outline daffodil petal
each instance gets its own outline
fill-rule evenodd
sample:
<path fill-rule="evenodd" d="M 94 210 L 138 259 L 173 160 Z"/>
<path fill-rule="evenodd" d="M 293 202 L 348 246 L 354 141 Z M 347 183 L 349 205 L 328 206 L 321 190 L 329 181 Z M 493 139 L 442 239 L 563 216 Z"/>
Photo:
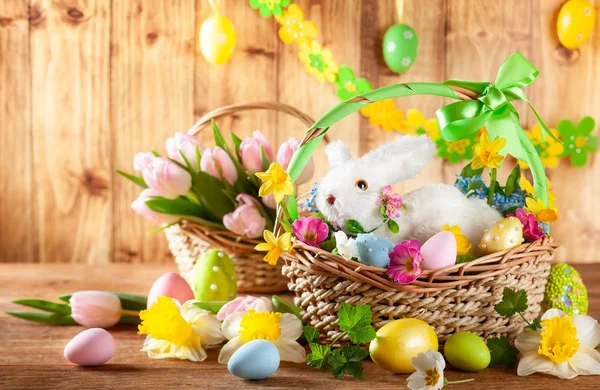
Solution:
<path fill-rule="evenodd" d="M 592 348 L 584 348 L 582 347 L 568 362 L 572 370 L 574 370 L 577 374 L 582 375 L 600 375 L 600 352 L 599 352 Z"/>
<path fill-rule="evenodd" d="M 529 352 L 524 354 L 520 360 L 518 366 L 517 372 L 519 376 L 527 376 L 532 374 L 536 372 L 547 373 L 553 370 L 554 365 L 551 360 L 544 356 L 539 354 L 535 351 L 536 352 Z"/>
<path fill-rule="evenodd" d="M 280 337 L 272 343 L 277 347 L 280 354 L 281 361 L 286 361 L 296 363 L 301 363 L 305 362 L 306 358 L 306 353 L 304 348 L 297 342 L 284 337 Z"/>
<path fill-rule="evenodd" d="M 572 317 L 573 323 L 577 330 L 577 338 L 579 341 L 581 347 L 585 347 L 594 348 L 600 344 L 600 326 L 596 320 L 590 316 L 584 315 L 576 315 Z"/>
<path fill-rule="evenodd" d="M 218 362 L 222 364 L 227 364 L 233 353 L 239 349 L 244 343 L 240 337 L 236 337 L 225 344 L 222 348 L 219 354 Z"/>
<path fill-rule="evenodd" d="M 555 317 L 559 317 L 564 318 L 562 317 L 567 317 L 566 313 L 558 309 L 553 308 L 548 310 L 544 313 L 544 314 L 541 319 L 542 321 L 550 319 Z"/>
<path fill-rule="evenodd" d="M 275 247 L 276 248 L 271 249 L 263 258 L 268 264 L 272 265 L 276 265 L 279 259 L 281 254 L 281 250 L 280 249 Z"/>
<path fill-rule="evenodd" d="M 244 312 L 237 312 L 227 316 L 221 325 L 221 329 L 223 334 L 226 339 L 231 340 L 239 336 L 239 330 L 241 329 L 240 325 L 242 318 L 246 313 Z"/>
<path fill-rule="evenodd" d="M 541 336 L 539 332 L 536 332 L 526 329 L 517 337 L 515 341 L 515 345 L 520 352 L 525 354 L 526 353 L 535 351 L 537 353 L 538 348 L 541 342 Z"/>
<path fill-rule="evenodd" d="M 558 377 L 562 379 L 571 379 L 579 375 L 578 374 L 570 365 L 569 362 L 563 362 L 565 363 L 555 364 L 552 366 L 552 370 L 549 373 Z"/>
<path fill-rule="evenodd" d="M 272 249 L 272 245 L 271 245 L 267 243 L 261 243 L 257 245 L 256 244 L 255 250 L 260 251 L 268 251 Z"/>
<path fill-rule="evenodd" d="M 275 236 L 272 231 L 268 230 L 264 230 L 263 233 L 263 237 L 266 243 L 270 244 L 272 246 L 276 246 L 277 244 L 277 240 Z"/>
<path fill-rule="evenodd" d="M 281 331 L 281 337 L 287 338 L 291 340 L 297 340 L 302 334 L 303 330 L 302 326 L 302 322 L 294 315 L 289 313 L 283 313 L 279 324 Z"/>

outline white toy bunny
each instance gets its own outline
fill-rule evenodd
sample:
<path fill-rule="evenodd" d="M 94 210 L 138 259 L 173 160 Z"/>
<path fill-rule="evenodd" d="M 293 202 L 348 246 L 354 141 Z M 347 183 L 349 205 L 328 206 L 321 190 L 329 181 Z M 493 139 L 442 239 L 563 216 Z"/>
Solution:
<path fill-rule="evenodd" d="M 320 212 L 334 225 L 344 228 L 346 221 L 352 219 L 361 223 L 365 231 L 376 229 L 373 233 L 389 238 L 394 244 L 410 238 L 416 238 L 422 243 L 441 230 L 445 224 L 459 225 L 463 233 L 474 247 L 479 243 L 485 230 L 501 219 L 502 215 L 481 199 L 469 199 L 452 185 L 438 184 L 427 185 L 402 196 L 407 209 L 395 220 L 399 226 L 399 232 L 394 235 L 382 222 L 382 216 L 377 202 L 384 186 L 401 182 L 417 175 L 427 164 L 436 152 L 435 144 L 426 136 L 402 136 L 368 153 L 359 159 L 353 160 L 349 150 L 341 141 L 332 142 L 325 148 L 331 170 L 320 180 L 317 189 L 316 204 Z"/>

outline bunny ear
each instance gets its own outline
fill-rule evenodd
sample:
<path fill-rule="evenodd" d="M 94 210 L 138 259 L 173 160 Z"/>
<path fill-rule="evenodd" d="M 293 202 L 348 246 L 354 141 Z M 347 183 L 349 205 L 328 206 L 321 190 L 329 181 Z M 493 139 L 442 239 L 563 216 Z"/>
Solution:
<path fill-rule="evenodd" d="M 328 161 L 331 169 L 332 168 L 339 166 L 343 164 L 347 161 L 352 160 L 352 157 L 349 149 L 341 140 L 337 140 L 330 143 L 326 146 L 326 153 L 328 157 Z"/>
<path fill-rule="evenodd" d="M 386 184 L 392 184 L 401 182 L 415 176 L 425 167 L 436 152 L 436 146 L 429 137 L 425 135 L 419 136 L 401 136 L 394 140 L 379 147 L 360 158 L 359 164 L 377 170 L 379 175 L 382 177 Z"/>

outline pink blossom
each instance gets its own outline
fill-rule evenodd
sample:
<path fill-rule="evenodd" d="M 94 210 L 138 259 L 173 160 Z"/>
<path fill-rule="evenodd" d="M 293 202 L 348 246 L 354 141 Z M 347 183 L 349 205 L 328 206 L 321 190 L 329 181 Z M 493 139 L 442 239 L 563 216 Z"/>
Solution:
<path fill-rule="evenodd" d="M 140 152 L 135 155 L 133 162 L 133 166 L 135 171 L 143 171 L 145 168 L 150 166 L 152 162 L 156 157 L 150 152 Z"/>
<path fill-rule="evenodd" d="M 201 154 L 206 148 L 194 137 L 185 133 L 177 132 L 174 136 L 167 139 L 166 144 L 166 149 L 169 156 L 172 159 L 186 165 L 186 163 L 181 154 L 183 154 L 197 172 L 199 168 L 198 166 L 197 151 Z"/>
<path fill-rule="evenodd" d="M 319 247 L 319 243 L 327 239 L 329 233 L 329 229 L 328 225 L 318 218 L 308 217 L 302 217 L 293 222 L 292 227 L 293 232 L 298 239 L 304 243 L 314 247 Z"/>
<path fill-rule="evenodd" d="M 252 306 L 254 307 L 258 304 L 251 305 L 255 302 L 262 299 L 265 308 L 269 310 L 269 312 L 272 308 L 272 303 L 268 298 L 264 297 L 259 298 L 252 296 L 247 296 L 245 297 L 239 297 L 232 300 L 227 303 L 218 311 L 217 315 L 217 319 L 220 321 L 226 320 L 224 319 L 231 314 L 238 312 L 247 312 Z"/>
<path fill-rule="evenodd" d="M 240 143 L 240 154 L 242 166 L 249 172 L 253 174 L 259 172 L 264 171 L 261 155 L 261 146 L 262 146 L 269 161 L 273 161 L 273 151 L 267 139 L 260 131 L 257 130 L 253 132 L 252 137 L 248 136 Z"/>
<path fill-rule="evenodd" d="M 226 228 L 235 233 L 240 235 L 244 235 L 249 238 L 256 238 L 262 236 L 264 230 L 266 226 L 266 221 L 257 207 L 257 200 L 247 194 L 239 194 L 236 199 L 239 203 L 238 207 L 231 213 L 227 214 L 223 217 L 223 222 Z"/>
<path fill-rule="evenodd" d="M 300 141 L 295 138 L 290 138 L 282 144 L 279 149 L 277 153 L 276 161 L 279 162 L 282 167 L 287 170 L 288 167 L 294 154 L 300 146 Z M 313 159 L 311 158 L 300 175 L 294 182 L 299 185 L 304 183 L 311 179 L 315 171 L 315 167 Z"/>
<path fill-rule="evenodd" d="M 532 213 L 528 214 L 522 209 L 518 208 L 514 214 L 508 214 L 507 217 L 515 217 L 519 219 L 522 224 L 523 228 L 523 234 L 525 238 L 529 240 L 534 241 L 543 237 L 544 233 L 542 229 L 540 229 L 539 224 L 537 220 L 536 215 Z"/>
<path fill-rule="evenodd" d="M 176 222 L 180 217 L 173 215 L 166 214 L 160 213 L 153 211 L 147 206 L 146 202 L 160 195 L 156 191 L 150 188 L 148 188 L 143 190 L 135 201 L 131 204 L 131 208 L 136 212 L 146 218 L 157 223 L 162 223 L 170 224 Z"/>
<path fill-rule="evenodd" d="M 201 159 L 201 170 L 218 179 L 225 179 L 228 183 L 232 185 L 237 181 L 238 175 L 235 165 L 227 152 L 223 149 L 219 147 L 215 147 L 213 148 L 207 148 L 203 153 Z"/>
<path fill-rule="evenodd" d="M 182 195 L 186 195 L 190 189 L 192 180 L 190 174 L 173 162 L 163 157 L 155 157 L 150 162 L 142 171 L 142 175 L 147 185 L 155 191 L 158 195 L 168 199 L 175 199 Z"/>
<path fill-rule="evenodd" d="M 398 193 L 393 193 L 391 185 L 387 185 L 382 189 L 380 198 L 377 201 L 377 205 L 382 205 L 385 207 L 385 211 L 386 217 L 391 219 L 395 219 L 400 217 L 400 213 L 403 209 L 403 200 Z"/>
<path fill-rule="evenodd" d="M 387 272 L 388 277 L 400 284 L 409 284 L 418 278 L 423 271 L 420 267 L 420 263 L 424 260 L 420 251 L 421 247 L 419 241 L 414 239 L 404 241 L 400 244 L 395 246 L 392 252 L 390 252 L 390 263 Z"/>

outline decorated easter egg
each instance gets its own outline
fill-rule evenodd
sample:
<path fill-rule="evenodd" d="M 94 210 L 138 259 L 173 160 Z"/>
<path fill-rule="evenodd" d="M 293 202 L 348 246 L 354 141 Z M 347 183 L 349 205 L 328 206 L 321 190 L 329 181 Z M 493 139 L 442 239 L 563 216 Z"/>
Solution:
<path fill-rule="evenodd" d="M 234 27 L 230 19 L 221 15 L 217 14 L 209 17 L 203 22 L 200 31 L 200 49 L 205 59 L 210 63 L 216 65 L 224 64 L 231 56 L 235 47 L 236 41 L 236 35 Z"/>
<path fill-rule="evenodd" d="M 243 345 L 236 351 L 232 355 L 228 363 L 228 370 L 233 375 L 244 379 L 255 380 L 264 379 L 276 372 L 279 367 L 280 361 L 280 355 L 278 350 L 272 342 L 262 339 L 257 339 L 248 342 Z"/>
<path fill-rule="evenodd" d="M 407 71 L 412 66 L 416 59 L 418 46 L 418 39 L 415 30 L 406 24 L 395 24 L 388 28 L 383 39 L 383 55 L 386 65 L 393 71 L 399 73 Z"/>
<path fill-rule="evenodd" d="M 491 360 L 490 352 L 486 344 L 482 338 L 470 332 L 459 332 L 450 336 L 444 344 L 444 355 L 447 361 L 456 368 L 466 371 L 479 371 L 485 369 L 489 364 Z"/>
<path fill-rule="evenodd" d="M 190 283 L 196 299 L 200 301 L 228 301 L 234 298 L 237 294 L 237 274 L 233 262 L 229 256 L 221 250 L 213 249 L 206 252 L 196 263 L 190 277 Z"/>
<path fill-rule="evenodd" d="M 362 234 L 357 236 L 356 241 L 359 256 L 358 257 L 360 262 L 367 265 L 384 268 L 389 265 L 389 252 L 393 251 L 394 245 L 391 241 L 384 237 L 382 237 L 372 233 Z"/>
<path fill-rule="evenodd" d="M 567 264 L 556 264 L 551 268 L 545 290 L 544 298 L 541 305 L 543 311 L 553 308 L 559 309 L 570 315 L 586 314 L 588 311 L 588 297 L 587 290 L 578 272 L 571 266 Z"/>
<path fill-rule="evenodd" d="M 182 304 L 187 301 L 194 298 L 194 294 L 191 288 L 185 279 L 178 274 L 173 272 L 169 272 L 164 274 L 155 281 L 148 294 L 147 306 L 148 308 L 157 301 L 158 296 L 164 296 L 176 299 Z"/>
<path fill-rule="evenodd" d="M 373 361 L 380 367 L 388 371 L 395 373 L 407 374 L 416 371 L 410 360 L 417 355 L 430 349 L 436 351 L 438 350 L 438 338 L 433 328 L 428 324 L 422 320 L 410 318 L 405 318 L 392 321 L 385 325 L 377 331 L 377 337 L 371 341 L 369 348 L 370 355 Z"/>
<path fill-rule="evenodd" d="M 64 350 L 64 357 L 70 362 L 82 366 L 98 366 L 107 362 L 113 357 L 115 350 L 115 343 L 111 334 L 107 331 L 101 328 L 91 328 L 81 332 L 68 342 Z"/>
<path fill-rule="evenodd" d="M 486 254 L 497 252 L 515 247 L 519 245 L 523 242 L 523 230 L 521 222 L 516 217 L 509 217 L 499 221 L 490 228 L 485 230 L 483 237 L 479 246 L 481 253 Z"/>
<path fill-rule="evenodd" d="M 420 266 L 424 269 L 435 270 L 448 267 L 453 265 L 456 263 L 457 253 L 457 245 L 455 237 L 450 231 L 441 231 L 430 238 L 422 245 L 421 252 L 423 259 Z"/>
<path fill-rule="evenodd" d="M 565 47 L 569 49 L 574 49 L 578 48 L 588 40 L 594 28 L 595 20 L 595 12 L 594 7 L 588 0 L 570 0 L 563 5 L 559 13 L 557 21 L 557 32 L 560 43 Z"/>

